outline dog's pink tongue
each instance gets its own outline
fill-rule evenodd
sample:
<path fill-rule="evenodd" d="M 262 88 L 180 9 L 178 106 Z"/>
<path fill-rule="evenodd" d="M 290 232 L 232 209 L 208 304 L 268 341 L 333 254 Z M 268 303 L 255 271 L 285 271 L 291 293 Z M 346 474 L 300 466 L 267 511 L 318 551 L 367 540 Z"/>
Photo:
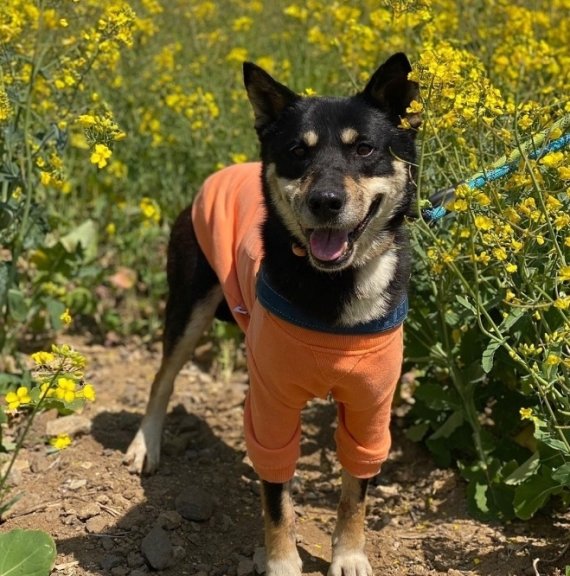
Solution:
<path fill-rule="evenodd" d="M 332 261 L 341 257 L 345 251 L 348 243 L 348 233 L 344 231 L 325 229 L 316 229 L 311 234 L 309 240 L 312 255 L 317 259 L 323 261 Z"/>

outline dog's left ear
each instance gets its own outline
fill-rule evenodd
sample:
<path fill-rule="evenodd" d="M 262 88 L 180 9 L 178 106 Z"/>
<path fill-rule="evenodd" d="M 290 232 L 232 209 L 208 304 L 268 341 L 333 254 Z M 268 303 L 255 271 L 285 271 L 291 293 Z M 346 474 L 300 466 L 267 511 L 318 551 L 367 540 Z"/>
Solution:
<path fill-rule="evenodd" d="M 407 78 L 412 69 L 408 59 L 404 53 L 396 53 L 387 60 L 378 68 L 369 81 L 362 93 L 367 98 L 383 110 L 397 117 L 406 118 L 414 129 L 421 125 L 421 117 L 417 114 L 409 114 L 406 110 L 412 101 L 418 97 L 419 88 L 417 83 Z"/>
<path fill-rule="evenodd" d="M 267 126 L 278 118 L 285 108 L 293 103 L 300 98 L 300 97 L 284 85 L 276 81 L 266 72 L 258 66 L 250 62 L 244 62 L 243 66 L 244 82 L 255 116 L 255 127 L 258 133 L 259 133 Z"/>

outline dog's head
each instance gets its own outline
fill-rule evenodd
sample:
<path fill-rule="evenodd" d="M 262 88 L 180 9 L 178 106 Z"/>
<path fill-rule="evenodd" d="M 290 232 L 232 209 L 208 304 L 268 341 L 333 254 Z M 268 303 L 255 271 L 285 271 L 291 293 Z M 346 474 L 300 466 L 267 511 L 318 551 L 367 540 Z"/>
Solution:
<path fill-rule="evenodd" d="M 347 98 L 301 97 L 277 81 L 255 64 L 244 63 L 244 82 L 255 114 L 255 126 L 261 145 L 266 194 L 284 224 L 296 241 L 298 253 L 307 253 L 313 266 L 319 270 L 334 271 L 353 266 L 361 266 L 383 249 L 388 231 L 400 223 L 412 200 L 413 188 L 410 182 L 410 169 L 415 161 L 414 129 L 401 129 L 402 118 L 406 117 L 413 128 L 419 127 L 419 117 L 407 114 L 407 108 L 418 93 L 417 84 L 407 79 L 411 68 L 405 54 L 398 53 L 389 58 L 373 75 L 363 91 Z"/>

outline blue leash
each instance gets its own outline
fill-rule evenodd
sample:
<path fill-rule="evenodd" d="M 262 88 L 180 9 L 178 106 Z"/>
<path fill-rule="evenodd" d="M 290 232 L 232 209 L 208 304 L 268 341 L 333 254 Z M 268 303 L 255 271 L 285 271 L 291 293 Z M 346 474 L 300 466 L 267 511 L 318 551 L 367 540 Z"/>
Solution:
<path fill-rule="evenodd" d="M 490 182 L 503 177 L 514 171 L 520 162 L 521 158 L 518 158 L 501 166 L 491 169 L 483 174 L 479 174 L 464 182 L 460 182 L 448 188 L 439 190 L 432 195 L 429 199 L 431 206 L 422 210 L 421 213 L 423 220 L 429 223 L 436 222 L 451 211 L 444 206 L 455 198 L 455 191 L 460 184 L 465 184 L 472 190 L 481 188 Z M 570 144 L 570 134 L 566 134 L 550 142 L 544 146 L 528 153 L 530 159 L 537 160 L 549 153 L 559 150 Z"/>

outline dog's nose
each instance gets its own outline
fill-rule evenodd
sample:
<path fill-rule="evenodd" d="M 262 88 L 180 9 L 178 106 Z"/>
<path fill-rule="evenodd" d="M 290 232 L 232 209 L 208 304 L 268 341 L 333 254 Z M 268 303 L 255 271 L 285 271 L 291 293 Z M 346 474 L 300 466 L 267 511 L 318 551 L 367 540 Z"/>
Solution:
<path fill-rule="evenodd" d="M 309 209 L 314 216 L 323 219 L 332 218 L 338 215 L 343 209 L 345 204 L 346 198 L 344 191 L 338 190 L 337 191 L 331 190 L 324 191 L 312 190 L 309 195 L 307 201 Z"/>

